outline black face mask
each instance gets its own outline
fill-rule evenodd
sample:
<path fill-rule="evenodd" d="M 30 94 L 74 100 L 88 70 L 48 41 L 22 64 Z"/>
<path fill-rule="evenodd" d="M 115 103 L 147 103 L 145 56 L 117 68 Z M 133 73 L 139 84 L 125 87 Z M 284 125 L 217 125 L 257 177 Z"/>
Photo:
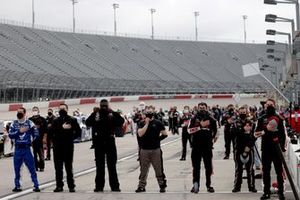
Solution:
<path fill-rule="evenodd" d="M 48 116 L 52 117 L 51 116 L 53 115 L 52 112 L 48 112 Z"/>
<path fill-rule="evenodd" d="M 239 114 L 240 118 L 244 120 L 245 118 L 246 120 L 247 115 L 245 114 L 240 114 L 240 116 Z"/>
<path fill-rule="evenodd" d="M 24 116 L 24 114 L 22 113 L 17 113 L 17 117 L 18 119 L 22 119 Z"/>
<path fill-rule="evenodd" d="M 67 111 L 63 110 L 59 110 L 59 116 L 63 117 L 67 116 Z"/>
<path fill-rule="evenodd" d="M 147 113 L 144 115 L 148 118 L 153 119 L 151 118 L 155 115 L 152 113 Z"/>
<path fill-rule="evenodd" d="M 266 110 L 267 115 L 274 115 L 275 113 L 275 108 L 272 106 L 268 106 Z"/>
<path fill-rule="evenodd" d="M 206 110 L 199 110 L 199 114 L 201 115 L 205 115 L 206 114 Z"/>

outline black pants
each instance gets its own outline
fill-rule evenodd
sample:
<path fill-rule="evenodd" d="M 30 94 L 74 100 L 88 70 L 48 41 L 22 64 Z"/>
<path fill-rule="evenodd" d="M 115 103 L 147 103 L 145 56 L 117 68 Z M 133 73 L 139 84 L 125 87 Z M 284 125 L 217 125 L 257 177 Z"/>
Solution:
<path fill-rule="evenodd" d="M 105 139 L 105 141 L 102 140 L 100 143 L 95 144 L 95 149 L 96 169 L 96 176 L 95 180 L 96 188 L 99 189 L 103 189 L 105 184 L 105 159 L 106 157 L 106 161 L 109 175 L 109 183 L 112 190 L 119 189 L 119 184 L 117 172 L 116 168 L 117 158 L 117 151 L 114 138 L 108 138 L 110 139 Z"/>
<path fill-rule="evenodd" d="M 262 167 L 263 175 L 264 193 L 270 194 L 271 180 L 270 172 L 271 170 L 271 163 L 273 162 L 275 170 L 277 177 L 278 189 L 278 193 L 281 194 L 284 192 L 284 188 L 283 171 L 283 164 L 277 152 L 275 151 L 262 151 Z"/>
<path fill-rule="evenodd" d="M 198 182 L 196 183 L 200 184 L 200 178 L 201 162 L 202 158 L 204 163 L 205 168 L 206 180 L 206 186 L 207 188 L 211 187 L 211 176 L 213 171 L 212 160 L 213 155 L 212 154 L 212 148 L 202 149 L 200 149 L 193 147 L 192 152 L 191 159 L 192 157 L 193 175 L 193 183 Z"/>
<path fill-rule="evenodd" d="M 33 142 L 33 153 L 35 164 L 35 166 L 36 170 L 41 169 L 43 170 L 45 167 L 44 155 L 44 151 L 42 141 L 38 140 L 37 140 Z"/>
<path fill-rule="evenodd" d="M 249 152 L 249 161 L 245 164 L 245 168 L 247 173 L 247 178 L 248 188 L 250 189 L 255 188 L 255 181 L 254 164 L 254 151 L 250 151 L 252 152 Z M 235 175 L 234 188 L 241 189 L 242 180 L 243 170 L 244 164 L 241 162 L 240 157 L 241 154 L 236 152 L 235 153 Z"/>
<path fill-rule="evenodd" d="M 50 161 L 51 157 L 51 153 L 52 143 L 52 139 L 49 137 L 47 137 L 47 159 L 49 159 Z"/>
<path fill-rule="evenodd" d="M 224 132 L 225 146 L 225 155 L 229 157 L 231 150 L 231 142 L 232 144 L 234 149 L 235 143 L 235 139 L 233 135 L 230 131 L 226 131 Z"/>
<path fill-rule="evenodd" d="M 187 131 L 187 127 L 183 127 L 182 130 L 182 156 L 180 157 L 185 158 L 186 158 L 187 146 L 187 142 L 189 141 L 190 146 L 191 144 L 191 136 Z"/>
<path fill-rule="evenodd" d="M 69 145 L 62 146 L 64 145 L 58 146 L 54 145 L 53 148 L 54 161 L 56 180 L 56 186 L 58 187 L 62 187 L 64 186 L 63 179 L 63 166 L 65 166 L 65 172 L 66 170 L 68 188 L 75 188 L 74 180 L 73 175 L 73 162 L 74 146 L 72 145 L 67 146 Z"/>

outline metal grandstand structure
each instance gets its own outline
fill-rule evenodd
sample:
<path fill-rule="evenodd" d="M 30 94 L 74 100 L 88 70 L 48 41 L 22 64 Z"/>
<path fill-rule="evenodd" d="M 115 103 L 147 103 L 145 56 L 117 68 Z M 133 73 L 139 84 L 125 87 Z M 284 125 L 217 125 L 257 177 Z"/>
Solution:
<path fill-rule="evenodd" d="M 267 46 L 263 44 L 248 44 L 217 42 L 205 42 L 144 39 L 75 33 L 49 31 L 1 23 L 0 28 L 0 102 L 20 102 L 87 97 L 127 95 L 150 94 L 236 93 L 265 93 L 270 87 L 259 77 L 243 78 L 241 65 L 253 62 L 258 62 L 262 65 L 278 65 L 278 74 L 283 74 L 284 63 L 276 63 L 268 59 L 266 53 Z M 273 72 L 264 71 L 265 75 L 271 79 Z"/>

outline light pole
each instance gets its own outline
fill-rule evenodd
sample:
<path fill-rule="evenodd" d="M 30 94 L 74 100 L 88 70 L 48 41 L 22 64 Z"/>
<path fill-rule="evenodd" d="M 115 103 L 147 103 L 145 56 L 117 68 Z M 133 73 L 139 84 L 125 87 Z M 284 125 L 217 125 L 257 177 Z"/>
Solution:
<path fill-rule="evenodd" d="M 152 8 L 150 9 L 151 15 L 151 27 L 152 33 L 151 38 L 154 39 L 154 26 L 153 19 L 153 15 L 156 11 L 156 10 Z"/>
<path fill-rule="evenodd" d="M 281 32 L 275 31 L 277 30 L 268 29 L 267 31 L 266 29 L 266 34 L 269 35 L 287 35 L 288 36 L 289 48 L 290 52 L 292 52 L 291 41 L 291 34 L 289 33 Z"/>
<path fill-rule="evenodd" d="M 35 18 L 34 5 L 34 0 L 32 0 L 32 28 L 35 28 Z"/>
<path fill-rule="evenodd" d="M 198 41 L 198 32 L 197 19 L 199 15 L 199 12 L 197 11 L 194 12 L 195 20 L 195 40 Z"/>
<path fill-rule="evenodd" d="M 75 33 L 75 4 L 78 3 L 78 0 L 70 0 L 72 1 L 73 9 L 73 33 Z"/>
<path fill-rule="evenodd" d="M 114 13 L 114 34 L 116 37 L 117 33 L 117 29 L 116 14 L 116 9 L 119 8 L 119 4 L 114 3 L 113 5 Z"/>
<path fill-rule="evenodd" d="M 246 26 L 246 21 L 248 17 L 246 16 L 248 15 L 243 15 L 242 18 L 243 16 L 244 28 L 244 43 L 246 43 L 247 39 Z"/>
<path fill-rule="evenodd" d="M 265 21 L 268 22 L 272 23 L 279 22 L 287 22 L 291 23 L 292 34 L 292 38 L 294 38 L 295 28 L 295 26 L 294 19 L 285 18 L 281 17 L 276 16 L 278 15 L 271 14 L 267 14 L 265 17 Z"/>
<path fill-rule="evenodd" d="M 300 30 L 300 15 L 299 4 L 299 0 L 277 0 L 279 1 L 275 0 L 264 0 L 264 2 L 265 4 L 276 5 L 279 3 L 280 4 L 295 4 L 296 10 L 296 16 L 297 26 L 297 30 Z"/>

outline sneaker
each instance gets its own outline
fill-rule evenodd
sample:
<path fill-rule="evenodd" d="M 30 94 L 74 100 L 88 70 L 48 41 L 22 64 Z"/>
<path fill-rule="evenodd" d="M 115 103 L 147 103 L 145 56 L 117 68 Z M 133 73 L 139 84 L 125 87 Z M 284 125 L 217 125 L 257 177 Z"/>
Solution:
<path fill-rule="evenodd" d="M 213 187 L 208 187 L 207 190 L 207 192 L 212 193 L 216 192 L 215 191 Z"/>
<path fill-rule="evenodd" d="M 232 191 L 232 193 L 236 193 L 241 191 L 240 188 L 234 188 Z"/>
<path fill-rule="evenodd" d="M 62 192 L 63 190 L 63 188 L 61 187 L 57 187 L 52 191 L 55 192 Z"/>
<path fill-rule="evenodd" d="M 40 191 L 39 187 L 35 187 L 33 190 L 33 192 L 40 192 L 41 190 Z"/>
<path fill-rule="evenodd" d="M 193 188 L 191 190 L 192 193 L 198 193 L 199 191 L 199 185 L 196 181 L 193 185 Z"/>
<path fill-rule="evenodd" d="M 261 196 L 260 200 L 265 200 L 270 199 L 270 194 L 265 193 Z"/>
<path fill-rule="evenodd" d="M 110 190 L 113 192 L 121 192 L 120 188 L 115 188 Z"/>
<path fill-rule="evenodd" d="M 166 187 L 160 187 L 160 193 L 165 193 L 166 191 Z"/>
<path fill-rule="evenodd" d="M 101 188 L 96 188 L 95 187 L 94 192 L 103 192 L 103 189 Z"/>
<path fill-rule="evenodd" d="M 284 194 L 278 194 L 278 196 L 279 200 L 285 200 L 285 198 Z"/>
<path fill-rule="evenodd" d="M 256 193 L 257 193 L 257 189 L 254 187 L 250 188 L 249 187 L 249 192 Z"/>
<path fill-rule="evenodd" d="M 135 191 L 137 193 L 139 193 L 146 192 L 145 188 L 138 187 Z"/>
<path fill-rule="evenodd" d="M 11 191 L 14 192 L 21 192 L 23 190 L 21 188 L 17 187 L 16 187 Z"/>
<path fill-rule="evenodd" d="M 72 193 L 74 193 L 75 192 L 75 188 L 69 188 L 69 192 Z"/>

